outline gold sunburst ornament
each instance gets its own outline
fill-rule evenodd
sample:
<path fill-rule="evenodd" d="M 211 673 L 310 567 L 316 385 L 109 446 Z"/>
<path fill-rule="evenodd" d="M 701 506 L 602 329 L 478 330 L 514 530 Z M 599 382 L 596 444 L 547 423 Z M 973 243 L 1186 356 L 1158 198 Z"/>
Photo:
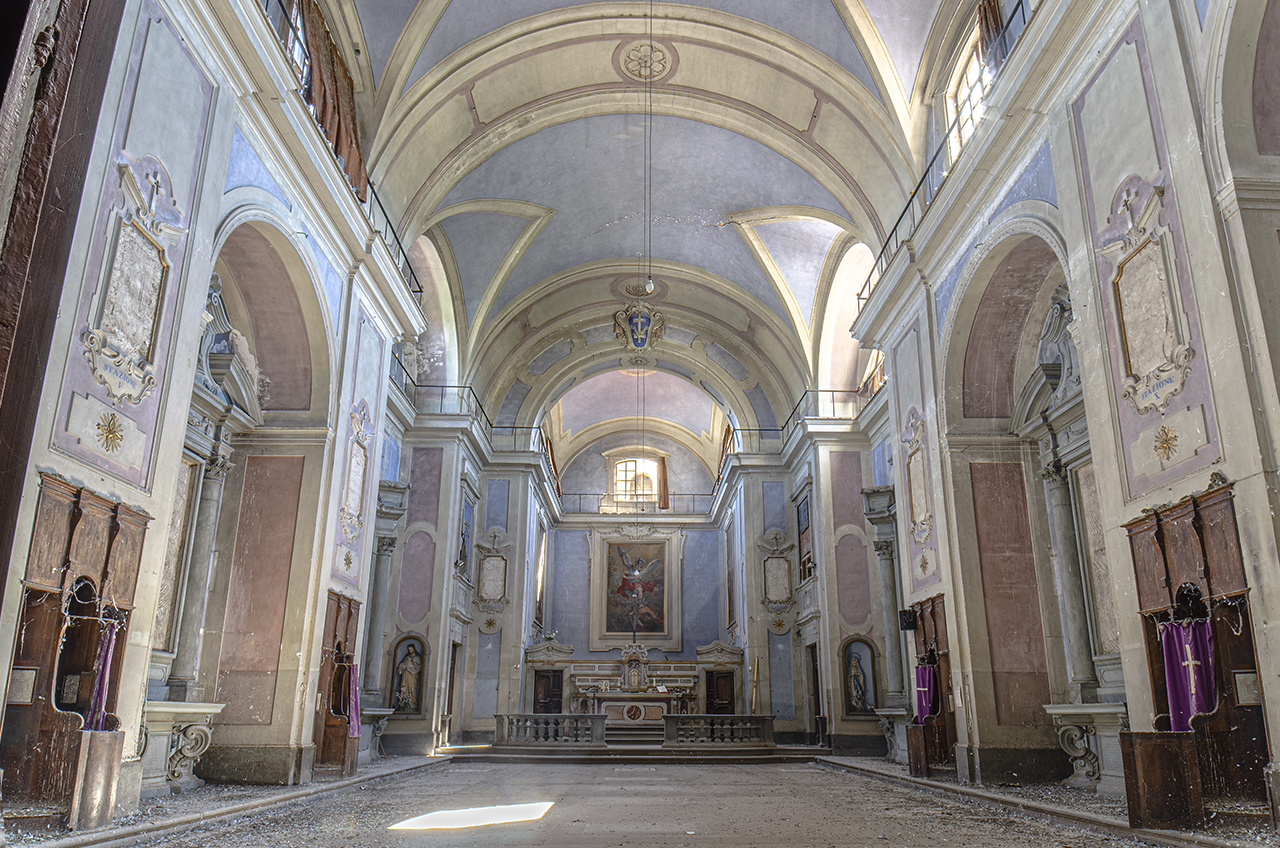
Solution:
<path fill-rule="evenodd" d="M 102 415 L 97 424 L 97 436 L 98 440 L 106 452 L 113 453 L 120 448 L 124 439 L 124 433 L 123 428 L 117 416 L 113 411 Z"/>
<path fill-rule="evenodd" d="M 1167 427 L 1162 425 L 1155 435 L 1153 450 L 1160 459 L 1167 462 L 1176 454 L 1178 438 L 1176 432 Z"/>

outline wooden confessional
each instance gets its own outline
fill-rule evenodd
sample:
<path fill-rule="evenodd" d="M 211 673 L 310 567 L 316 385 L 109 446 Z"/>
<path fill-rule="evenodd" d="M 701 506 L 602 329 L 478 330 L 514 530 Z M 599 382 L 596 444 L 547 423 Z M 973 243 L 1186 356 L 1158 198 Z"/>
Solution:
<path fill-rule="evenodd" d="M 928 777 L 931 770 L 955 769 L 956 730 L 945 613 L 945 599 L 941 594 L 912 605 L 911 609 L 915 614 L 914 642 L 916 662 L 933 666 L 935 674 L 934 712 L 918 724 L 912 724 L 907 726 L 908 759 L 909 773 L 913 776 Z"/>
<path fill-rule="evenodd" d="M 1131 823 L 1144 827 L 1182 827 L 1204 823 L 1207 809 L 1220 800 L 1264 802 L 1266 798 L 1264 771 L 1268 761 L 1266 729 L 1259 685 L 1248 594 L 1234 509 L 1231 484 L 1219 486 L 1148 513 L 1125 525 L 1129 535 L 1156 715 L 1155 732 L 1120 734 Z M 1207 617 L 1212 634 L 1217 703 L 1213 712 L 1192 717 L 1191 731 L 1171 732 L 1164 660 L 1158 629 L 1161 622 Z"/>
<path fill-rule="evenodd" d="M 22 605 L 0 746 L 5 806 L 26 806 L 45 819 L 65 818 L 74 830 L 105 826 L 111 819 L 125 736 L 114 713 L 146 527 L 151 517 L 54 476 L 42 473 L 34 529 L 23 582 Z"/>
<path fill-rule="evenodd" d="M 354 673 L 353 653 L 356 642 L 360 602 L 330 590 L 325 614 L 321 662 L 318 681 L 317 706 L 313 737 L 316 749 L 314 770 L 317 777 L 349 777 L 356 773 L 359 738 L 350 735 L 352 720 L 359 721 L 358 716 L 351 716 L 350 706 L 353 688 L 360 685 Z"/>

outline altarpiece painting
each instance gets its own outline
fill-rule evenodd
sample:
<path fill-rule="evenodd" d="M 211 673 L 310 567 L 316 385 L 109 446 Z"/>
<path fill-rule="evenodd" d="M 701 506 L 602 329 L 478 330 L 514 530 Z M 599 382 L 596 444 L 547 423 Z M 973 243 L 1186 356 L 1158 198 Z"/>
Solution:
<path fill-rule="evenodd" d="M 590 650 L 606 650 L 631 644 L 633 640 L 649 648 L 680 650 L 680 570 L 681 533 L 645 526 L 620 526 L 616 531 L 596 534 L 592 546 L 591 583 L 592 587 Z"/>

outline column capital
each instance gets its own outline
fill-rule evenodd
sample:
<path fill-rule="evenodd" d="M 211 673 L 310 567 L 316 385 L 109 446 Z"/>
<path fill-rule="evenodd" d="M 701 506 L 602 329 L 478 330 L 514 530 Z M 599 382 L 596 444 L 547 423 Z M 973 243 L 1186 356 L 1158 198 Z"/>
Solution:
<path fill-rule="evenodd" d="M 376 540 L 376 554 L 380 556 L 388 556 L 392 554 L 395 548 L 397 541 L 395 537 L 387 536 L 378 536 Z"/>
<path fill-rule="evenodd" d="M 873 544 L 877 554 L 882 557 L 892 557 L 895 550 L 895 541 L 888 539 L 883 540 L 875 540 Z"/>
<path fill-rule="evenodd" d="M 229 471 L 234 467 L 234 463 L 230 461 L 227 457 L 220 455 L 214 455 L 207 463 L 205 467 L 204 474 L 204 479 L 220 482 L 224 482 Z"/>
<path fill-rule="evenodd" d="M 1051 487 L 1059 487 L 1068 485 L 1068 471 L 1060 463 L 1055 461 L 1045 466 L 1042 471 L 1041 476 Z"/>

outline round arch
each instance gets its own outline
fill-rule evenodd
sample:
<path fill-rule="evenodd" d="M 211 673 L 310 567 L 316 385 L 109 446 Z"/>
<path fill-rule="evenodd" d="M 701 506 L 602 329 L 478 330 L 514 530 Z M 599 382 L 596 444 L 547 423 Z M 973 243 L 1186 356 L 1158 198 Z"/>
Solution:
<path fill-rule="evenodd" d="M 310 256 L 287 235 L 294 230 L 267 210 L 243 208 L 226 217 L 218 231 L 215 267 L 222 281 L 222 298 L 233 325 L 242 330 L 261 373 L 259 392 L 264 416 L 268 422 L 299 424 L 326 424 L 328 419 L 333 362 L 327 312 L 316 282 L 320 276 Z"/>
<path fill-rule="evenodd" d="M 1066 279 L 1066 250 L 1061 236 L 1046 221 L 1030 218 L 1014 218 L 999 226 L 974 250 L 958 283 L 955 308 L 943 340 L 943 414 L 948 426 L 977 421 L 1005 421 L 1012 416 L 1019 386 L 1034 363 L 1040 326 L 1031 318 L 1047 314 L 1053 290 Z"/>

